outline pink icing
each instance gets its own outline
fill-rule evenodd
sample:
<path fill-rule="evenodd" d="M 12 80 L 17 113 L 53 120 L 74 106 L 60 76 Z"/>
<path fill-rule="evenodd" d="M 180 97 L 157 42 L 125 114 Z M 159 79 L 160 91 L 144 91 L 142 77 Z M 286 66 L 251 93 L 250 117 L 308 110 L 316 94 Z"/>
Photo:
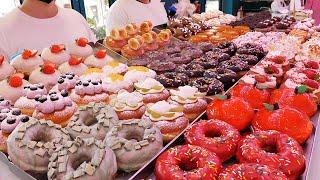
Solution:
<path fill-rule="evenodd" d="M 64 82 L 62 84 L 58 83 L 58 89 L 59 91 L 66 90 L 70 90 L 75 88 L 76 84 L 76 83 L 79 79 L 79 77 L 75 75 L 76 76 L 72 79 L 71 80 L 67 78 L 64 78 Z"/>
<path fill-rule="evenodd" d="M 56 111 L 60 111 L 67 107 L 68 106 L 72 106 L 72 102 L 70 98 L 68 97 L 64 97 L 59 93 L 55 94 L 57 95 L 51 95 L 51 97 L 53 96 L 57 96 L 58 98 L 57 100 L 53 101 L 51 100 L 50 95 L 46 95 L 47 99 L 46 101 L 42 103 L 40 102 L 36 105 L 36 109 L 42 113 L 47 114 L 48 114 L 52 113 Z"/>
<path fill-rule="evenodd" d="M 9 115 L 7 115 L 16 119 L 15 123 L 11 124 L 7 123 L 7 120 L 2 121 L 1 124 L 1 131 L 5 133 L 10 134 L 16 127 L 20 122 L 15 116 Z"/>
<path fill-rule="evenodd" d="M 10 108 L 11 105 L 9 101 L 7 100 L 2 100 L 4 101 L 0 101 L 0 110 L 8 108 Z"/>
<path fill-rule="evenodd" d="M 75 90 L 76 94 L 81 95 L 91 95 L 100 94 L 104 92 L 104 90 L 102 84 L 98 83 L 97 85 L 93 85 L 91 81 L 88 86 L 83 86 L 83 84 L 78 84 L 75 88 Z"/>
<path fill-rule="evenodd" d="M 38 95 L 45 95 L 47 92 L 46 88 L 40 89 L 42 88 L 39 88 L 37 87 L 43 84 L 36 84 L 28 86 L 30 87 L 34 87 L 38 89 L 32 91 L 30 88 L 26 88 L 26 86 L 23 91 L 24 95 L 29 99 L 33 99 Z"/>

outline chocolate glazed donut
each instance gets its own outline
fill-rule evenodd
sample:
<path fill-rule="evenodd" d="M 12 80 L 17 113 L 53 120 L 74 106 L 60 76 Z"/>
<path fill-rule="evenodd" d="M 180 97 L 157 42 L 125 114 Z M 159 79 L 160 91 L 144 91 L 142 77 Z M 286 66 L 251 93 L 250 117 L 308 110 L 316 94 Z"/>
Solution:
<path fill-rule="evenodd" d="M 191 86 L 197 87 L 201 93 L 202 92 L 207 93 L 206 96 L 218 94 L 224 91 L 224 84 L 218 80 L 213 78 L 205 78 L 201 77 L 191 81 L 189 84 Z"/>
<path fill-rule="evenodd" d="M 232 56 L 236 53 L 237 49 L 237 45 L 236 47 L 235 43 L 229 41 L 225 41 L 220 43 L 217 45 L 217 48 L 221 49 L 223 52 L 229 54 L 231 56 Z"/>
<path fill-rule="evenodd" d="M 170 72 L 166 72 L 168 73 L 162 73 L 164 74 L 157 75 L 156 80 L 158 81 L 166 87 L 172 87 L 176 88 L 180 86 L 183 86 L 188 84 L 189 78 L 186 74 L 182 73 Z"/>
<path fill-rule="evenodd" d="M 150 63 L 147 67 L 159 73 L 174 71 L 176 69 L 176 65 L 172 62 L 160 61 L 154 61 Z"/>

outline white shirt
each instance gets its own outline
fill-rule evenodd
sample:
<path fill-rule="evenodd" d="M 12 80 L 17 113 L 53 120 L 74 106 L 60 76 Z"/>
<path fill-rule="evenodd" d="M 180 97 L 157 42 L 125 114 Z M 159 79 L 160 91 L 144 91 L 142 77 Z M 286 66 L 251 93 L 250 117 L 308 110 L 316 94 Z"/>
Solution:
<path fill-rule="evenodd" d="M 90 29 L 86 21 L 81 14 L 71 9 L 63 8 L 58 8 L 58 14 L 52 18 L 44 19 L 40 19 L 32 17 L 26 14 L 18 8 L 17 8 L 2 18 L 0 18 L 0 53 L 9 58 L 26 49 L 35 49 L 41 52 L 45 47 L 49 47 L 53 44 L 69 44 L 76 39 L 80 37 L 86 37 L 90 42 L 95 42 L 96 38 Z"/>
<path fill-rule="evenodd" d="M 135 23 L 139 24 L 146 20 L 150 20 L 153 24 L 155 26 L 167 23 L 168 22 L 166 11 L 164 7 L 164 4 L 159 1 L 161 0 L 152 0 L 147 4 L 142 3 L 136 0 L 117 0 L 111 6 L 107 15 L 106 22 L 106 33 L 109 34 L 113 28 L 122 28 L 130 23 Z"/>

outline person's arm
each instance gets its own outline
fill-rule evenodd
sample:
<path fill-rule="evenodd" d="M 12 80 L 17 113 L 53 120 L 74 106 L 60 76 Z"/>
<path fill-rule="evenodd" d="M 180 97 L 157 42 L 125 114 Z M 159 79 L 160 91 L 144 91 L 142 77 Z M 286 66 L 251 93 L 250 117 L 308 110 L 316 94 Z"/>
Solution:
<path fill-rule="evenodd" d="M 106 35 L 109 35 L 112 30 L 112 29 L 117 28 L 123 28 L 128 24 L 130 23 L 128 15 L 124 7 L 116 6 L 112 7 L 111 7 L 108 13 L 106 20 Z"/>

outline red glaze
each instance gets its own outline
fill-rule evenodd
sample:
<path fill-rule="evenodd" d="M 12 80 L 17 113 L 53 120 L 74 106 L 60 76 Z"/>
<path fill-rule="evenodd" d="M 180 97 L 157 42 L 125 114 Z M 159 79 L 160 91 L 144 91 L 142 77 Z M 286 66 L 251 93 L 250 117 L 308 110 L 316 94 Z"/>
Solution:
<path fill-rule="evenodd" d="M 308 68 L 315 69 L 319 69 L 319 65 L 317 61 L 309 61 L 305 63 L 305 67 Z"/>
<path fill-rule="evenodd" d="M 3 55 L 0 55 L 0 65 L 2 65 L 4 61 L 4 59 L 5 59 Z"/>
<path fill-rule="evenodd" d="M 32 57 L 35 57 L 36 56 L 38 51 L 36 50 L 31 50 L 25 49 L 22 54 L 22 58 L 24 59 L 28 59 Z"/>
<path fill-rule="evenodd" d="M 310 69 L 306 69 L 301 72 L 304 73 L 309 79 L 316 80 L 317 77 L 319 76 L 315 70 Z"/>
<path fill-rule="evenodd" d="M 310 79 L 306 79 L 308 80 L 305 80 L 303 84 L 309 87 L 314 89 L 318 89 L 319 87 L 319 83 L 317 81 Z"/>
<path fill-rule="evenodd" d="M 55 73 L 55 65 L 52 63 L 47 63 L 45 64 L 44 64 L 42 68 L 42 72 L 45 74 L 51 74 Z"/>
<path fill-rule="evenodd" d="M 221 163 L 218 157 L 213 153 L 201 147 L 189 145 L 181 145 L 183 146 L 178 146 L 170 149 L 161 154 L 158 158 L 156 162 L 155 171 L 156 179 L 159 180 L 211 180 L 217 178 L 222 168 Z"/>
<path fill-rule="evenodd" d="M 71 56 L 68 62 L 69 64 L 69 65 L 73 66 L 78 65 L 83 61 L 83 58 L 81 57 Z"/>
<path fill-rule="evenodd" d="M 232 96 L 241 97 L 247 101 L 254 109 L 258 109 L 263 107 L 263 103 L 268 103 L 270 98 L 270 93 L 266 90 L 259 89 L 252 85 L 243 83 L 239 83 L 233 88 L 232 88 L 230 92 Z"/>
<path fill-rule="evenodd" d="M 278 74 L 279 72 L 279 70 L 276 66 L 272 65 L 267 65 L 269 66 L 265 67 L 265 72 L 268 74 Z"/>
<path fill-rule="evenodd" d="M 105 58 L 105 57 L 107 54 L 107 50 L 105 49 L 100 49 L 102 50 L 98 50 L 95 54 L 95 57 L 100 59 Z"/>
<path fill-rule="evenodd" d="M 269 166 L 277 169 L 281 171 L 290 179 L 295 179 L 299 177 L 304 171 L 305 167 L 305 158 L 303 154 L 303 150 L 299 143 L 292 138 L 285 134 L 280 133 L 276 131 L 259 131 L 247 136 L 242 140 L 240 141 L 237 152 L 237 158 L 240 163 L 257 163 Z M 274 147 L 276 152 L 268 152 L 262 148 L 267 148 L 269 147 Z"/>
<path fill-rule="evenodd" d="M 286 180 L 288 179 L 283 172 L 280 171 L 272 167 L 266 166 L 268 165 L 264 165 L 253 163 L 245 163 L 243 164 L 235 164 L 228 167 L 221 173 L 220 174 L 218 178 L 220 180 L 236 180 L 240 179 L 249 180 Z"/>
<path fill-rule="evenodd" d="M 65 45 L 61 44 L 57 44 L 59 45 L 52 45 L 50 48 L 51 52 L 55 54 L 59 53 L 64 50 L 65 50 Z"/>
<path fill-rule="evenodd" d="M 249 126 L 254 115 L 254 110 L 250 105 L 250 104 L 243 99 L 238 97 L 231 97 L 230 99 L 220 100 L 216 98 L 208 105 L 206 113 L 209 119 L 218 119 L 226 122 L 230 124 L 240 131 L 245 129 Z"/>
<path fill-rule="evenodd" d="M 308 139 L 312 132 L 313 127 L 312 123 L 309 118 L 306 114 L 295 109 L 287 106 L 277 110 L 268 110 L 264 108 L 260 109 L 258 113 L 255 116 L 252 122 L 253 128 L 256 130 L 276 130 L 282 133 L 285 133 L 296 140 L 301 144 L 305 142 Z"/>
<path fill-rule="evenodd" d="M 310 118 L 311 117 L 316 113 L 317 109 L 317 105 L 309 93 L 298 93 L 296 90 L 288 88 L 282 88 L 280 89 L 274 90 L 271 95 L 270 103 L 273 104 L 278 103 L 281 107 L 285 106 L 289 106 L 307 114 Z"/>
<path fill-rule="evenodd" d="M 236 152 L 238 142 L 239 142 L 241 137 L 238 131 L 232 126 L 223 121 L 217 120 L 212 119 L 207 121 L 204 120 L 196 123 L 185 133 L 185 138 L 187 143 L 190 144 L 200 146 L 205 148 L 212 152 L 216 153 L 219 158 L 223 161 L 227 160 L 234 156 Z"/>
<path fill-rule="evenodd" d="M 22 78 L 20 74 L 14 74 L 9 78 L 9 82 L 8 82 L 10 86 L 16 88 L 22 86 L 23 82 Z"/>
<path fill-rule="evenodd" d="M 76 39 L 76 41 L 77 45 L 81 47 L 85 47 L 88 43 L 88 39 L 84 38 L 80 38 Z"/>
<path fill-rule="evenodd" d="M 263 75 L 255 75 L 255 80 L 260 83 L 264 83 L 268 81 L 268 77 Z"/>

